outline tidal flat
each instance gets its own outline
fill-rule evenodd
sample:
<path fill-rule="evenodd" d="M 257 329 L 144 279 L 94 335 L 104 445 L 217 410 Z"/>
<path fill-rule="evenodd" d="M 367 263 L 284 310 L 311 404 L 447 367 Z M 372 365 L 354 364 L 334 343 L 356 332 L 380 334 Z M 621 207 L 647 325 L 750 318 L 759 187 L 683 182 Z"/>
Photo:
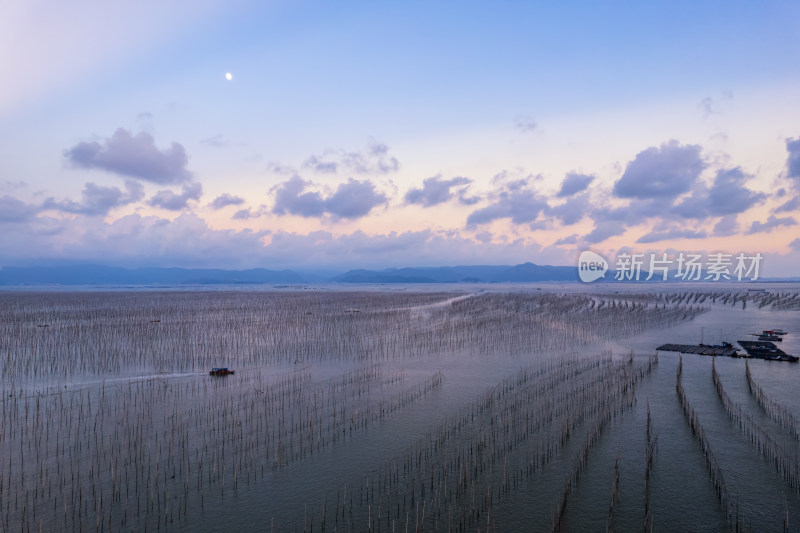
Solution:
<path fill-rule="evenodd" d="M 661 344 L 747 340 L 764 329 L 785 329 L 782 350 L 800 353 L 800 291 L 795 285 L 761 286 L 757 292 L 734 285 L 630 285 L 624 286 L 525 286 L 482 288 L 460 285 L 408 290 L 74 291 L 0 292 L 0 528 L 5 531 L 200 531 L 466 531 L 731 530 L 771 531 L 800 528 L 800 399 L 797 394 L 800 364 L 656 352 Z M 233 375 L 209 376 L 213 367 L 230 367 Z"/>

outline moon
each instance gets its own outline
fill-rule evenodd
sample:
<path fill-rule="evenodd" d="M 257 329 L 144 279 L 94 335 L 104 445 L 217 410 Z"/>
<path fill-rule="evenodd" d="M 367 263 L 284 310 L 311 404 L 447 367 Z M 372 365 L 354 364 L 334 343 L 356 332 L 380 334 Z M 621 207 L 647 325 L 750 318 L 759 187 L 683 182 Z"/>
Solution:
<path fill-rule="evenodd" d="M 233 77 L 231 73 L 229 72 L 225 74 L 225 78 L 229 81 L 232 80 Z"/>

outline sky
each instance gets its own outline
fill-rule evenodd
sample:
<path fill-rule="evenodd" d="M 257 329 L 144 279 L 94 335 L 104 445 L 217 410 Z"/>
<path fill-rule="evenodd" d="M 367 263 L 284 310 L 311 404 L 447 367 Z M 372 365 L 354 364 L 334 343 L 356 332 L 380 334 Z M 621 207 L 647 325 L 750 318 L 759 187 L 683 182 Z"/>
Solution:
<path fill-rule="evenodd" d="M 573 266 L 584 249 L 612 258 L 622 253 L 761 253 L 763 276 L 800 276 L 800 69 L 800 6 L 797 2 L 681 1 L 657 2 L 415 1 L 395 2 L 251 1 L 138 2 L 7 0 L 0 3 L 0 66 L 0 265 L 47 265 L 82 262 L 118 266 L 326 269 L 533 263 Z"/>

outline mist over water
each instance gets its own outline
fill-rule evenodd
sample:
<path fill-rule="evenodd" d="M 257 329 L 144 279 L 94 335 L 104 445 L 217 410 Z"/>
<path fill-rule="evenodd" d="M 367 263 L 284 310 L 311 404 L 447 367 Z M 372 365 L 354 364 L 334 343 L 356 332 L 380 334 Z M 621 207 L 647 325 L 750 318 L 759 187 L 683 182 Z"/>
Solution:
<path fill-rule="evenodd" d="M 222 292 L 2 293 L 2 435 L 0 439 L 0 518 L 5 529 L 174 530 L 416 530 L 534 530 L 595 531 L 603 529 L 722 530 L 739 526 L 756 532 L 800 525 L 796 464 L 799 442 L 760 405 L 747 383 L 744 360 L 654 351 L 661 344 L 747 340 L 765 328 L 789 331 L 780 346 L 786 353 L 800 353 L 800 300 L 795 289 L 775 285 L 762 294 L 708 284 L 701 286 L 594 286 L 434 287 L 422 292 L 269 291 Z M 750 375 L 770 399 L 798 417 L 797 381 L 800 365 L 749 359 Z M 712 361 L 728 397 L 782 456 L 796 460 L 781 472 L 726 411 L 712 380 Z M 697 434 L 692 431 L 675 389 L 679 362 L 683 387 L 723 478 L 732 511 L 724 509 Z M 207 376 L 211 366 L 230 366 L 236 374 L 219 379 Z M 788 304 L 779 309 L 771 295 L 786 295 Z"/>

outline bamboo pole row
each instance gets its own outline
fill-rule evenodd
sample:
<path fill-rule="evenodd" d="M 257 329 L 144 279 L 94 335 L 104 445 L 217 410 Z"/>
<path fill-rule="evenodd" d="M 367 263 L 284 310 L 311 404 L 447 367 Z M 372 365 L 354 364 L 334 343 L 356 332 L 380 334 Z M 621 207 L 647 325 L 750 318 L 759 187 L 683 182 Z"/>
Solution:
<path fill-rule="evenodd" d="M 735 496 L 731 494 L 726 484 L 721 466 L 712 450 L 704 429 L 687 398 L 682 382 L 682 355 L 679 360 L 676 379 L 676 391 L 687 422 L 694 436 L 700 445 L 704 457 L 707 463 L 709 475 L 729 527 L 737 532 L 744 529 L 745 520 L 741 520 L 738 505 Z"/>
<path fill-rule="evenodd" d="M 800 441 L 800 431 L 797 417 L 785 406 L 768 396 L 758 384 L 753 377 L 749 366 L 749 362 L 745 360 L 746 371 L 746 375 L 749 391 L 763 411 L 774 421 L 784 429 L 789 435 Z"/>
<path fill-rule="evenodd" d="M 712 378 L 718 397 L 723 405 L 729 419 L 735 423 L 739 429 L 752 444 L 783 479 L 790 486 L 796 489 L 800 489 L 800 468 L 796 447 L 789 448 L 781 444 L 772 436 L 758 425 L 751 415 L 745 412 L 740 404 L 733 401 L 724 390 L 723 385 L 715 366 L 715 359 L 712 359 Z"/>

